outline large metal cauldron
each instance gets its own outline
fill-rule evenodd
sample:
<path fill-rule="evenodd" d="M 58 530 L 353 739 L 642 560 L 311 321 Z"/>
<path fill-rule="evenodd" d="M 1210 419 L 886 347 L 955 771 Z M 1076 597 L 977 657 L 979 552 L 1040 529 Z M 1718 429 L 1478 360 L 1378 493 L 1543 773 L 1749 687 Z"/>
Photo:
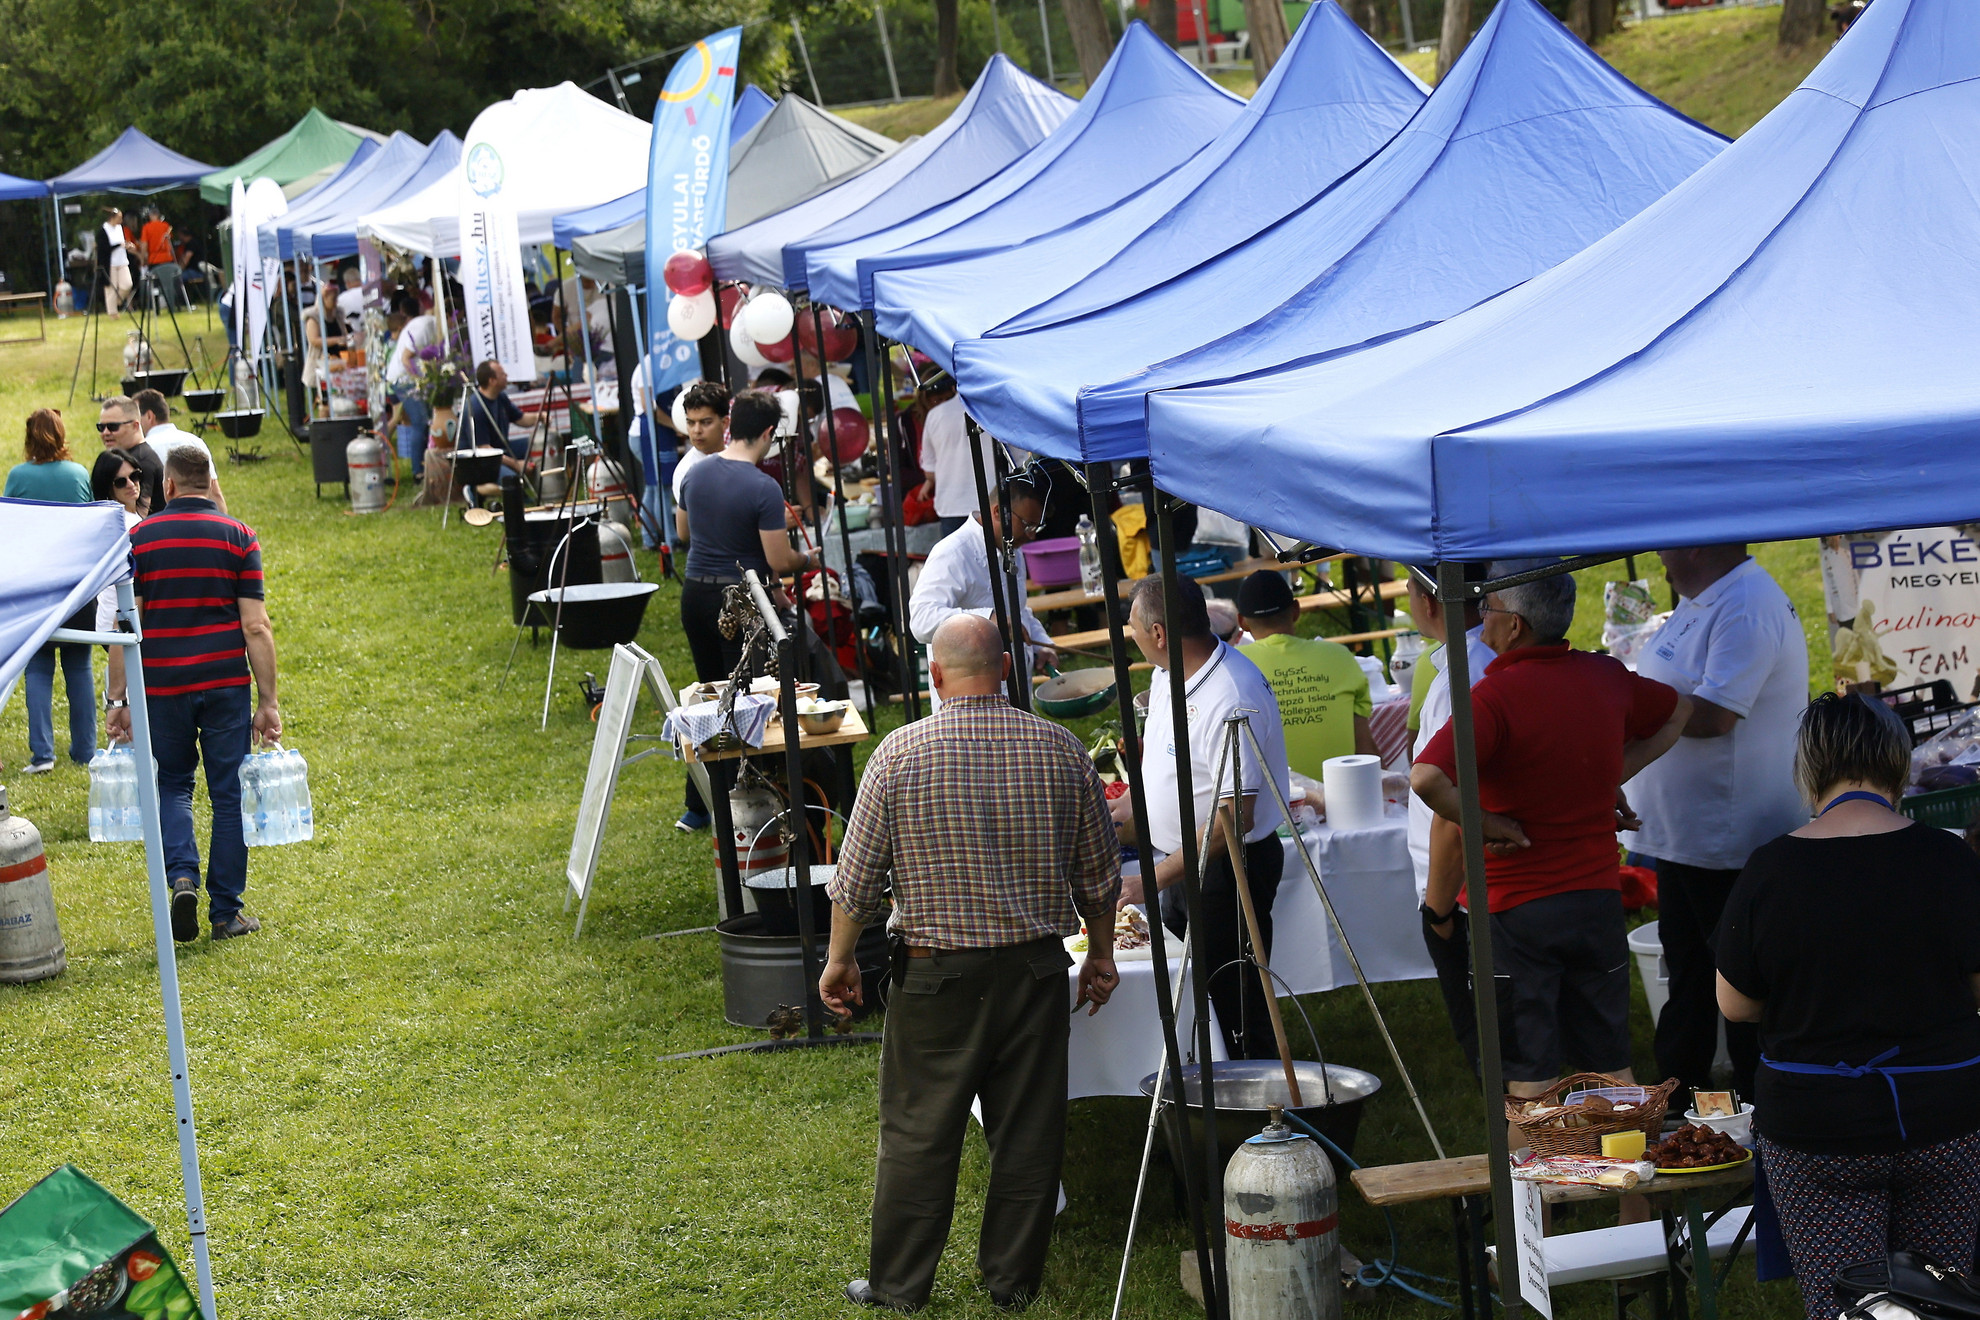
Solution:
<path fill-rule="evenodd" d="M 1269 1106 L 1277 1105 L 1316 1128 L 1352 1156 L 1364 1104 L 1381 1089 L 1381 1079 L 1369 1072 L 1336 1064 L 1322 1063 L 1295 1060 L 1293 1066 L 1301 1087 L 1303 1107 L 1293 1108 L 1279 1060 L 1232 1060 L 1213 1063 L 1220 1166 L 1269 1120 Z M 1183 1069 L 1190 1147 L 1187 1153 L 1169 1149 L 1171 1162 L 1179 1169 L 1183 1158 L 1201 1161 L 1202 1086 L 1199 1067 L 1191 1064 Z M 1143 1095 L 1154 1094 L 1156 1075 L 1151 1073 L 1140 1082 Z M 1174 1138 L 1166 1124 L 1163 1130 Z"/>
<path fill-rule="evenodd" d="M 553 586 L 598 583 L 602 578 L 599 542 L 593 519 L 599 514 L 598 506 L 589 504 L 530 512 L 526 509 L 520 481 L 511 474 L 502 481 L 505 536 L 508 554 L 513 624 L 552 627 L 552 618 L 528 600 L 532 594 Z"/>
<path fill-rule="evenodd" d="M 659 584 L 634 582 L 630 583 L 590 583 L 548 588 L 530 596 L 531 605 L 551 617 L 563 646 L 579 650 L 605 650 L 621 644 L 628 644 L 637 639 L 645 608 Z"/>
<path fill-rule="evenodd" d="M 762 918 L 754 912 L 720 921 L 717 930 L 721 956 L 725 1019 L 736 1026 L 764 1029 L 769 1015 L 782 1005 L 802 1005 L 807 998 L 818 1003 L 815 983 L 807 985 L 799 940 L 796 936 L 771 936 L 764 933 Z M 855 957 L 862 974 L 864 1005 L 854 1007 L 854 1017 L 865 1018 L 882 1005 L 888 972 L 888 951 L 884 924 L 868 927 L 856 945 Z M 822 968 L 829 948 L 829 931 L 818 931 L 813 938 L 817 961 Z M 829 1025 L 834 1017 L 820 1005 L 824 1021 Z"/>

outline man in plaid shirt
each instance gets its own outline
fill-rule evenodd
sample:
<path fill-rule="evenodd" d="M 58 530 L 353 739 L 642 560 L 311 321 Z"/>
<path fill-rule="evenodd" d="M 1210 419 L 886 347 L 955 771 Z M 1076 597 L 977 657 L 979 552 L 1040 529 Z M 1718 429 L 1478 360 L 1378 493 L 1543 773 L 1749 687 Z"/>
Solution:
<path fill-rule="evenodd" d="M 1119 852 L 1099 779 L 1082 744 L 1061 726 L 1009 707 L 1002 694 L 1011 661 L 993 623 L 959 614 L 940 625 L 931 644 L 931 677 L 942 702 L 939 714 L 891 733 L 870 758 L 829 892 L 834 904 L 829 958 L 820 983 L 821 999 L 837 1013 L 864 999 L 854 949 L 862 929 L 885 915 L 890 876 L 895 957 L 879 1080 L 881 1129 L 868 1277 L 847 1284 L 846 1295 L 859 1304 L 911 1312 L 927 1303 L 953 1214 L 958 1163 L 972 1101 L 979 1097 L 993 1163 L 977 1258 L 986 1288 L 999 1308 L 1021 1311 L 1039 1291 L 1064 1153 L 1069 1030 L 1064 974 L 1071 961 L 1063 942 L 1084 917 L 1091 933 L 1074 1007 L 1105 1004 L 1118 982 L 1113 957 L 1114 908 L 1120 885 Z"/>

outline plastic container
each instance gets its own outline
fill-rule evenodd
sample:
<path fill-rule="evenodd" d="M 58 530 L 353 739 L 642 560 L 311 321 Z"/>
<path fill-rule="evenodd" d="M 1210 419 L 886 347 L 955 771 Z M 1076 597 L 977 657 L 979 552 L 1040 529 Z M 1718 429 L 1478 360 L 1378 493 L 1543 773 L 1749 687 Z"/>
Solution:
<path fill-rule="evenodd" d="M 1076 538 L 1079 542 L 1080 579 L 1083 591 L 1090 596 L 1099 596 L 1104 588 L 1104 576 L 1096 529 L 1089 515 L 1082 514 L 1077 522 Z"/>
<path fill-rule="evenodd" d="M 1021 547 L 1026 563 L 1028 576 L 1040 586 L 1061 587 L 1079 583 L 1081 579 L 1080 558 L 1081 539 L 1075 536 L 1035 541 Z"/>
<path fill-rule="evenodd" d="M 1652 1023 L 1656 1022 L 1669 998 L 1669 972 L 1663 958 L 1658 922 L 1651 921 L 1629 932 L 1627 939 L 1628 948 L 1635 961 L 1644 986 Z"/>
<path fill-rule="evenodd" d="M 1721 1132 L 1733 1139 L 1741 1147 L 1751 1149 L 1753 1144 L 1752 1123 L 1754 1107 L 1751 1103 L 1741 1103 L 1738 1115 L 1702 1117 L 1694 1111 L 1687 1111 L 1684 1118 L 1687 1122 Z"/>
<path fill-rule="evenodd" d="M 1907 796 L 1900 800 L 1899 810 L 1914 819 L 1932 826 L 1962 831 L 1972 823 L 1980 806 L 1980 783 Z"/>

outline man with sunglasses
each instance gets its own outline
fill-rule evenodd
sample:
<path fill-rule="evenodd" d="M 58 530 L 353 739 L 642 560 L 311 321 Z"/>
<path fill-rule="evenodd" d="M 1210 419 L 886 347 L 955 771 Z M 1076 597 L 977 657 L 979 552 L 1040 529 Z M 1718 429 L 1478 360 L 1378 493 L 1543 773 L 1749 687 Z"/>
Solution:
<path fill-rule="evenodd" d="M 165 503 L 163 462 L 158 452 L 145 442 L 137 405 L 130 397 L 120 395 L 108 398 L 102 403 L 97 429 L 105 450 L 118 452 L 137 469 L 142 478 L 142 487 L 149 509 L 155 512 L 162 509 Z"/>
<path fill-rule="evenodd" d="M 980 512 L 970 512 L 957 530 L 948 533 L 930 552 L 910 598 L 909 617 L 912 634 L 924 644 L 930 644 L 944 621 L 961 612 L 995 620 L 996 614 L 990 566 Z M 1010 508 L 1016 526 L 1012 540 L 1018 547 L 1034 539 L 1044 516 L 1043 499 L 1034 486 L 1021 475 L 1010 482 Z M 1049 635 L 1027 604 L 1021 607 L 1024 632 L 1027 636 L 1025 681 L 1029 681 L 1031 665 L 1055 665 L 1057 656 Z M 1002 503 L 993 499 L 992 528 L 1000 542 L 1003 536 Z M 931 713 L 940 708 L 941 698 L 937 693 L 931 702 Z"/>

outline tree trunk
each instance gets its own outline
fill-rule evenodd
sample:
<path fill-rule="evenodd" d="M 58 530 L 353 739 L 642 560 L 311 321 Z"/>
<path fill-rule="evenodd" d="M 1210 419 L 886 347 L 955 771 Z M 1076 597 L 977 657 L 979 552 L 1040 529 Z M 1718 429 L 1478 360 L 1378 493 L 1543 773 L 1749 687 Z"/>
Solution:
<path fill-rule="evenodd" d="M 1450 69 L 1461 56 L 1470 36 L 1470 0 L 1445 0 L 1436 71 L 1437 81 L 1441 82 Z"/>
<path fill-rule="evenodd" d="M 1178 45 L 1178 12 L 1176 0 L 1150 0 L 1147 21 L 1154 33 L 1172 47 Z"/>
<path fill-rule="evenodd" d="M 1261 84 L 1283 54 L 1290 38 L 1280 0 L 1245 0 L 1243 5 L 1249 36 L 1249 48 L 1255 77 Z"/>
<path fill-rule="evenodd" d="M 1586 43 L 1591 40 L 1591 0 L 1568 0 L 1564 22 L 1566 27 Z"/>
<path fill-rule="evenodd" d="M 1616 0 L 1591 0 L 1591 29 L 1590 36 L 1591 44 L 1599 44 L 1612 34 L 1614 27 Z"/>
<path fill-rule="evenodd" d="M 1083 81 L 1090 87 L 1099 76 L 1112 50 L 1113 41 L 1100 0 L 1061 0 Z M 948 0 L 953 7 L 957 0 Z"/>
<path fill-rule="evenodd" d="M 1799 46 L 1815 40 L 1821 32 L 1826 10 L 1823 0 L 1783 0 L 1778 30 L 1778 41 L 1781 46 Z"/>
<path fill-rule="evenodd" d="M 937 27 L 936 32 L 936 52 L 931 95 L 936 98 L 958 95 L 962 92 L 957 70 L 957 54 L 959 39 L 959 0 L 934 0 Z"/>
<path fill-rule="evenodd" d="M 1350 15 L 1361 29 L 1377 42 L 1382 41 L 1384 33 L 1383 15 L 1376 0 L 1356 0 L 1347 8 Z"/>

